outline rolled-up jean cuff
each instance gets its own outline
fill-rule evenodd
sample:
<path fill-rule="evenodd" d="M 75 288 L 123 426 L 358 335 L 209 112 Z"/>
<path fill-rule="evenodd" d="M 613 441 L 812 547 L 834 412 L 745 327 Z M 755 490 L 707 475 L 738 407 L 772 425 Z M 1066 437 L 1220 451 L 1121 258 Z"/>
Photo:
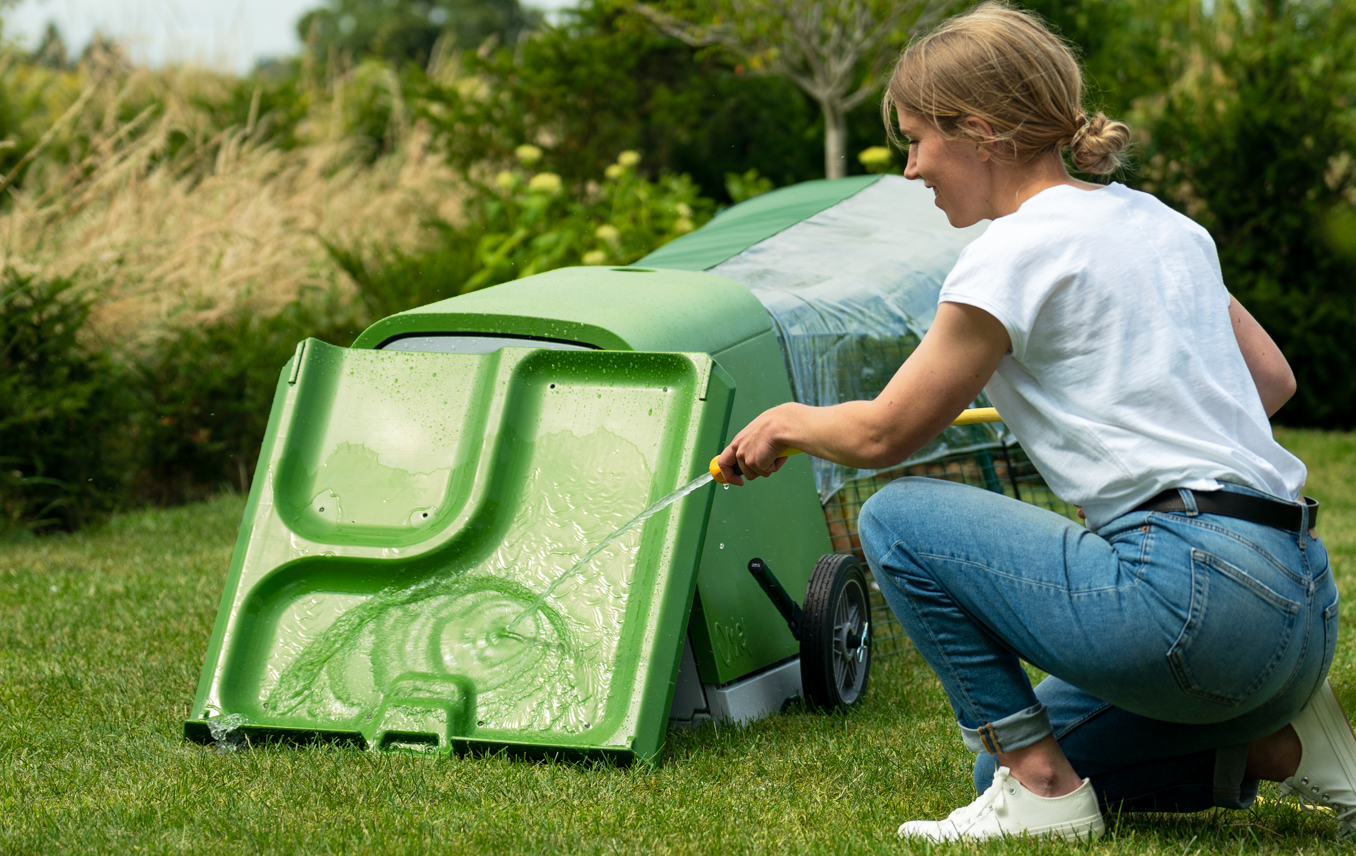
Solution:
<path fill-rule="evenodd" d="M 1015 751 L 1034 744 L 1053 732 L 1045 704 L 1039 703 L 1033 706 L 998 720 L 973 728 L 960 724 L 965 746 L 975 753 L 984 752 L 993 755 Z"/>
<path fill-rule="evenodd" d="M 1213 788 L 1213 802 L 1216 807 L 1236 809 L 1246 809 L 1250 807 L 1257 795 L 1259 784 L 1258 780 L 1244 778 L 1249 744 L 1216 748 Z"/>

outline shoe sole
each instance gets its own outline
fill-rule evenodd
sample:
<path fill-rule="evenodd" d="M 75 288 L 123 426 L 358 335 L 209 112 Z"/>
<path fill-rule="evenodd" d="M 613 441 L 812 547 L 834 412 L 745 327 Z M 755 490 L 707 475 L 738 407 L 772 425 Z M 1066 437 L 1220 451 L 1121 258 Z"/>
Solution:
<path fill-rule="evenodd" d="M 1094 818 L 1084 818 L 1074 822 L 1066 822 L 1036 829 L 1026 829 L 1020 835 L 1031 837 L 1049 838 L 1057 837 L 1069 841 L 1088 841 L 1101 837 L 1105 831 L 1105 822 L 1100 814 Z"/>
<path fill-rule="evenodd" d="M 1101 837 L 1105 831 L 1104 818 L 1099 814 L 1094 817 L 1087 817 L 1074 821 L 1068 821 L 1041 827 L 1030 828 L 1017 832 L 1008 832 L 995 836 L 961 836 L 953 838 L 932 835 L 920 830 L 906 832 L 902 824 L 897 832 L 897 837 L 904 840 L 912 838 L 928 840 L 938 844 L 950 841 L 976 841 L 997 838 L 1060 838 L 1067 841 L 1090 841 Z"/>

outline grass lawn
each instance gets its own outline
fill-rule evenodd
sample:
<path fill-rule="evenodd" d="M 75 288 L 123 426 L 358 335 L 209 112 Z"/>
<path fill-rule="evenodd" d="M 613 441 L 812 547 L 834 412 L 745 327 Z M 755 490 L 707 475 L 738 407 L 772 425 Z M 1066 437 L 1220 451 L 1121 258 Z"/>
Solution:
<path fill-rule="evenodd" d="M 0 853 L 111 852 L 638 852 L 901 852 L 894 830 L 903 819 L 941 816 L 971 799 L 970 763 L 936 680 L 915 654 L 878 659 L 864 703 L 849 716 L 826 716 L 797 709 L 746 727 L 709 727 L 671 734 L 661 767 L 618 768 L 484 758 L 434 759 L 327 747 L 258 749 L 226 754 L 184 742 L 180 734 L 199 675 L 244 501 L 230 495 L 203 505 L 125 515 L 94 531 L 0 546 Z M 1328 812 L 1302 813 L 1268 785 L 1254 810 L 1180 816 L 1143 815 L 1115 818 L 1107 837 L 1093 844 L 1008 841 L 962 851 L 1144 853 L 1349 852 L 1335 842 L 1335 820 Z M 1321 528 L 1344 597 L 1356 596 L 1356 435 L 1284 430 L 1279 437 L 1311 467 L 1308 491 L 1325 502 Z M 1356 645 L 1349 608 L 1331 679 L 1349 710 L 1356 709 Z"/>

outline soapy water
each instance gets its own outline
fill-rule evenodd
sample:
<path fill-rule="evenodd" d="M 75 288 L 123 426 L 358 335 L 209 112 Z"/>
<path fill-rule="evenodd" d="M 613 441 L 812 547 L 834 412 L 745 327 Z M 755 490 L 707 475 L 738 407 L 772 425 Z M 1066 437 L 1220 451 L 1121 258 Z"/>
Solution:
<path fill-rule="evenodd" d="M 511 635 L 513 630 L 525 617 L 536 612 L 562 582 L 589 564 L 598 554 L 612 543 L 629 532 L 639 527 L 648 519 L 698 489 L 713 481 L 713 476 L 708 472 L 653 503 L 621 527 L 616 530 L 591 549 L 570 568 L 560 574 L 532 604 L 509 623 L 502 632 Z"/>
<path fill-rule="evenodd" d="M 385 690 L 409 673 L 468 677 L 476 689 L 477 718 L 483 723 L 516 728 L 548 728 L 556 724 L 565 711 L 565 730 L 574 730 L 596 717 L 592 686 L 604 680 L 596 644 L 590 647 L 587 626 L 573 626 L 559 611 L 542 609 L 514 635 L 494 634 L 530 600 L 530 590 L 478 574 L 431 578 L 405 589 L 383 592 L 346 611 L 281 672 L 265 706 L 272 713 L 326 720 L 350 720 L 361 726 L 369 720 Z"/>
<path fill-rule="evenodd" d="M 538 439 L 534 459 L 552 462 L 550 467 L 532 467 L 514 517 L 494 552 L 470 564 L 444 567 L 409 586 L 389 588 L 370 596 L 334 595 L 327 610 L 319 592 L 279 623 L 274 650 L 276 657 L 265 675 L 260 697 L 267 713 L 363 728 L 380 705 L 385 692 L 409 674 L 462 676 L 474 684 L 477 725 L 490 728 L 579 732 L 600 720 L 610 686 L 643 522 L 712 480 L 706 474 L 635 514 L 649 487 L 647 462 L 635 444 L 602 430 L 581 439 L 566 431 Z"/>

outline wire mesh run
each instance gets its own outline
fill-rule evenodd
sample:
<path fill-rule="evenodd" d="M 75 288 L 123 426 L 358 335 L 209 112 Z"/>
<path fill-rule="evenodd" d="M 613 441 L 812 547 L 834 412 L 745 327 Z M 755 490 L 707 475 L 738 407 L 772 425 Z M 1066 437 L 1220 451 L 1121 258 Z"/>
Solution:
<path fill-rule="evenodd" d="M 935 478 L 988 489 L 1050 510 L 1076 520 L 1078 510 L 1054 495 L 1019 446 L 1013 444 L 997 448 L 948 456 L 926 463 L 898 467 L 851 481 L 838 490 L 823 508 L 834 552 L 852 553 L 865 562 L 858 534 L 858 517 L 863 503 L 876 492 L 897 478 L 912 476 Z M 910 642 L 883 598 L 877 583 L 868 571 L 871 602 L 873 656 L 887 656 L 910 648 Z"/>

